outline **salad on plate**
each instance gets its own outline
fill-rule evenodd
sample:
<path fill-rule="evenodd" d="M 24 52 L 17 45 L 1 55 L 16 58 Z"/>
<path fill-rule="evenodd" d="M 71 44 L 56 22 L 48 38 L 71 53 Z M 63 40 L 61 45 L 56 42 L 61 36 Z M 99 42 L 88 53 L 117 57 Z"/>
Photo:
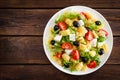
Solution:
<path fill-rule="evenodd" d="M 67 11 L 57 17 L 54 21 L 55 26 L 50 26 L 50 36 L 48 41 L 47 39 L 47 44 L 49 48 L 51 56 L 51 59 L 64 68 L 69 70 L 72 71 L 84 71 L 88 69 L 92 69 L 98 67 L 100 64 L 101 63 L 100 58 L 102 56 L 108 52 L 107 44 L 106 43 L 106 39 L 107 39 L 109 35 L 107 31 L 104 27 L 104 25 L 101 21 L 94 17 L 91 13 L 85 12 Z"/>

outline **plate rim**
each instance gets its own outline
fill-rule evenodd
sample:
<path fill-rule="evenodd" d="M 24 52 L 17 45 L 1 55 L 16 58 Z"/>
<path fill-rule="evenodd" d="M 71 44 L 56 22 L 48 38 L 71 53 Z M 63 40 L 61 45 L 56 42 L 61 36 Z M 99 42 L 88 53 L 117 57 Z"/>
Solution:
<path fill-rule="evenodd" d="M 47 23 L 44 30 L 43 35 L 43 45 L 45 54 L 50 62 L 50 64 L 51 62 L 53 66 L 59 70 L 65 73 L 72 75 L 84 75 L 92 73 L 96 71 L 102 67 L 108 60 L 109 56 L 110 57 L 113 47 L 113 33 L 111 28 L 108 22 L 104 16 L 96 10 L 92 8 L 86 6 L 82 6 L 78 5 L 79 6 L 69 6 L 62 9 L 58 11 L 54 14 L 52 16 Z M 56 65 L 58 65 L 59 64 L 57 64 L 52 60 L 50 56 L 47 55 L 47 52 L 45 44 L 46 46 L 45 42 L 46 43 L 44 39 L 45 37 L 45 33 L 47 29 L 47 27 L 49 24 L 49 23 L 55 16 L 56 15 L 64 11 L 69 8 L 73 8 L 74 7 L 81 7 L 89 9 L 95 12 L 102 17 L 102 18 L 109 27 L 112 41 L 111 44 L 111 48 L 109 54 L 104 62 L 92 71 L 86 73 L 78 74 L 71 72 L 67 72 L 65 68 L 64 70 L 62 67 L 62 69 Z M 60 66 L 61 65 L 59 65 L 59 66 Z"/>

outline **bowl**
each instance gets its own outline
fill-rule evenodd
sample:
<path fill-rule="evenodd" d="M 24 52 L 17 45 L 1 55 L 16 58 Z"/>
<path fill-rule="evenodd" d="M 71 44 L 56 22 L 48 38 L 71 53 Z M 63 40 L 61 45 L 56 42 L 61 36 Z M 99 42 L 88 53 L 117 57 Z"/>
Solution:
<path fill-rule="evenodd" d="M 112 31 L 108 22 L 102 15 L 103 14 L 101 14 L 95 10 L 91 8 L 84 6 L 69 6 L 71 7 L 67 7 L 61 10 L 54 14 L 48 22 L 45 28 L 43 36 L 43 45 L 45 52 L 46 55 L 49 60 L 53 65 L 54 66 L 61 71 L 68 74 L 75 75 L 83 75 L 88 74 L 94 72 L 103 66 L 106 62 L 110 56 L 112 50 L 113 44 L 113 36 Z M 72 11 L 83 12 L 81 11 L 90 13 L 99 20 L 103 22 L 104 26 L 104 28 L 108 31 L 109 35 L 107 41 L 106 39 L 106 44 L 109 46 L 108 53 L 107 53 L 100 57 L 100 60 L 101 62 L 99 66 L 93 69 L 89 69 L 85 71 L 76 71 L 72 72 L 64 68 L 51 59 L 51 57 L 50 52 L 46 43 L 46 42 L 49 38 L 50 34 L 49 36 L 50 32 L 50 27 L 54 26 L 55 24 L 54 22 L 56 18 L 60 15 L 66 11 Z"/>

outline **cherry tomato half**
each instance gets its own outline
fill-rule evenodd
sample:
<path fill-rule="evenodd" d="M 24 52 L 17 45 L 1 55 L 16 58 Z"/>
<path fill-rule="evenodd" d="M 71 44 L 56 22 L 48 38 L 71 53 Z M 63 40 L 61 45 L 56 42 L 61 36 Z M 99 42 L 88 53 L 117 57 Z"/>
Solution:
<path fill-rule="evenodd" d="M 58 25 L 61 30 L 66 30 L 67 28 L 67 26 L 65 22 L 58 22 Z"/>
<path fill-rule="evenodd" d="M 97 62 L 96 61 L 92 61 L 88 64 L 86 65 L 90 68 L 95 68 L 97 66 Z"/>
<path fill-rule="evenodd" d="M 62 48 L 65 49 L 72 49 L 73 48 L 72 44 L 68 42 L 64 42 L 62 45 Z"/>
<path fill-rule="evenodd" d="M 89 41 L 93 40 L 94 39 L 94 35 L 93 35 L 92 31 L 89 30 L 85 35 L 85 39 Z"/>
<path fill-rule="evenodd" d="M 72 58 L 75 60 L 79 60 L 80 56 L 80 54 L 78 50 L 73 50 L 71 54 Z"/>
<path fill-rule="evenodd" d="M 87 14 L 83 12 L 79 13 L 81 14 L 88 20 L 89 19 L 87 15 L 85 15 Z"/>
<path fill-rule="evenodd" d="M 103 29 L 99 29 L 99 31 L 97 32 L 104 33 L 106 37 L 108 36 L 108 32 L 107 31 Z"/>
<path fill-rule="evenodd" d="M 64 53 L 58 53 L 57 52 L 56 57 L 61 59 L 62 58 L 62 54 Z"/>

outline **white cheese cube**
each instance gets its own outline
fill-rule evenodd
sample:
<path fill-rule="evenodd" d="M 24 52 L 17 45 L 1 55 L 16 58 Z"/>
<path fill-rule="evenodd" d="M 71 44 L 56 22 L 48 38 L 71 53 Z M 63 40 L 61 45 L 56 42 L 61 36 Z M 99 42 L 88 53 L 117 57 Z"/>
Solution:
<path fill-rule="evenodd" d="M 69 34 L 69 37 L 70 41 L 75 41 L 75 34 Z"/>
<path fill-rule="evenodd" d="M 62 35 L 56 35 L 54 39 L 56 41 L 60 42 L 61 38 L 62 40 Z"/>
<path fill-rule="evenodd" d="M 84 24 L 83 20 L 79 20 L 78 23 L 81 25 L 79 26 L 84 26 Z"/>
<path fill-rule="evenodd" d="M 73 50 L 65 49 L 65 53 L 69 55 L 70 55 L 70 54 L 72 51 Z"/>
<path fill-rule="evenodd" d="M 97 43 L 97 39 L 92 39 L 94 40 L 90 41 L 91 46 L 96 47 Z"/>
<path fill-rule="evenodd" d="M 90 51 L 89 53 L 91 57 L 94 57 L 96 54 L 96 52 L 94 51 Z"/>

